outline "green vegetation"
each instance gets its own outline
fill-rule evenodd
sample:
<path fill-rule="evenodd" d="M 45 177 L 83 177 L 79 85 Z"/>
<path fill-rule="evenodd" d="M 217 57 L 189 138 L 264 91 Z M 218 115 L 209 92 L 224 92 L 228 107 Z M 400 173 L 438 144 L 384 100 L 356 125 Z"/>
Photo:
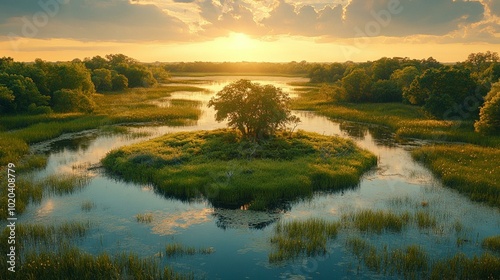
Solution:
<path fill-rule="evenodd" d="M 475 124 L 475 128 L 477 132 L 484 134 L 493 134 L 500 135 L 500 82 L 492 85 L 492 89 L 485 98 L 485 102 L 479 113 L 480 118 Z"/>
<path fill-rule="evenodd" d="M 11 273 L 12 279 L 98 279 L 165 279 L 193 279 L 193 275 L 182 275 L 174 272 L 168 267 L 161 269 L 159 261 L 152 258 L 141 258 L 134 254 L 121 254 L 113 256 L 106 253 L 102 253 L 96 256 L 88 254 L 78 249 L 65 246 L 61 246 L 63 247 L 56 250 L 45 250 L 38 252 L 33 252 L 27 253 L 17 265 L 16 273 Z M 0 269 L 7 272 L 7 262 L 1 262 Z"/>
<path fill-rule="evenodd" d="M 153 217 L 152 213 L 145 213 L 143 214 L 138 214 L 135 216 L 137 221 L 143 223 L 151 223 L 153 221 Z"/>
<path fill-rule="evenodd" d="M 411 245 L 402 250 L 400 249 L 389 250 L 386 245 L 382 249 L 378 249 L 364 240 L 359 238 L 352 238 L 347 241 L 347 248 L 370 270 L 387 275 L 400 275 L 405 279 L 496 279 L 500 272 L 500 258 L 487 253 L 484 254 L 479 257 L 475 256 L 471 258 L 467 258 L 464 254 L 458 253 L 452 257 L 440 260 L 432 261 L 428 254 L 419 247 L 415 245 Z"/>
<path fill-rule="evenodd" d="M 410 217 L 409 213 L 405 213 L 398 215 L 388 211 L 378 210 L 380 211 L 366 210 L 363 210 L 347 214 L 342 216 L 342 223 L 347 225 L 351 225 L 361 231 L 368 232 L 381 233 L 384 231 L 401 232 L 404 226 L 406 226 L 410 221 Z"/>
<path fill-rule="evenodd" d="M 5 165 L 10 162 L 18 163 L 23 155 L 28 153 L 28 144 L 34 143 L 54 138 L 66 133 L 76 132 L 121 123 L 144 122 L 171 123 L 178 124 L 185 120 L 196 120 L 201 112 L 200 109 L 187 102 L 175 102 L 166 108 L 161 108 L 153 104 L 147 104 L 146 102 L 170 96 L 173 91 L 200 91 L 204 89 L 188 86 L 173 86 L 147 89 L 132 89 L 125 92 L 102 95 L 94 95 L 96 106 L 93 114 L 52 114 L 31 116 L 27 115 L 6 116 L 2 118 L 1 128 L 7 131 L 0 131 L 0 165 Z"/>
<path fill-rule="evenodd" d="M 309 219 L 305 221 L 299 221 L 281 222 L 276 225 L 273 236 L 270 241 L 275 247 L 275 251 L 269 254 L 269 263 L 278 263 L 286 260 L 290 260 L 302 256 L 312 256 L 323 255 L 327 253 L 327 248 L 326 246 L 328 241 L 335 238 L 337 234 L 339 226 L 339 222 L 329 222 L 317 219 Z"/>
<path fill-rule="evenodd" d="M 39 203 L 42 199 L 44 195 L 53 195 L 51 194 L 62 195 L 72 193 L 85 187 L 89 182 L 91 178 L 85 174 L 60 174 L 58 175 L 53 175 L 39 180 L 35 180 L 28 178 L 18 178 L 16 181 L 16 214 L 20 214 L 23 213 L 29 203 Z M 0 209 L 0 220 L 3 220 L 7 218 L 7 209 L 8 201 L 7 194 L 1 198 Z"/>
<path fill-rule="evenodd" d="M 215 130 L 170 134 L 145 142 L 112 151 L 101 161 L 107 170 L 127 180 L 152 183 L 160 193 L 182 199 L 190 199 L 204 196 L 215 206 L 234 208 L 239 208 L 244 205 L 250 205 L 250 209 L 261 210 L 273 208 L 280 204 L 294 200 L 298 198 L 311 196 L 315 190 L 339 190 L 356 186 L 362 174 L 376 164 L 376 157 L 364 150 L 358 149 L 352 141 L 335 137 L 329 137 L 311 133 L 300 132 L 293 134 L 280 133 L 266 141 L 256 142 L 247 140 L 235 131 Z"/>
<path fill-rule="evenodd" d="M 484 248 L 486 248 L 493 251 L 500 252 L 500 235 L 496 235 L 498 236 L 492 236 L 484 239 L 482 244 Z"/>
<path fill-rule="evenodd" d="M 362 239 L 358 238 L 352 238 L 347 240 L 347 247 L 356 257 L 364 262 L 367 268 L 378 273 L 394 275 L 395 274 L 403 276 L 406 279 L 419 279 L 424 278 L 426 271 L 428 267 L 429 257 L 419 246 L 413 245 L 409 246 L 403 250 L 399 249 L 389 251 L 387 247 L 384 247 L 381 252 L 374 246 Z"/>
<path fill-rule="evenodd" d="M 471 145 L 436 145 L 432 146 L 426 146 L 418 148 L 412 152 L 412 156 L 417 160 L 423 163 L 442 179 L 444 185 L 451 188 L 455 189 L 476 201 L 486 202 L 495 206 L 500 207 L 500 168 L 498 164 L 500 161 L 500 149 L 496 148 L 490 148 Z"/>
<path fill-rule="evenodd" d="M 258 139 L 274 135 L 278 129 L 285 127 L 288 123 L 295 124 L 301 121 L 291 114 L 289 107 L 290 101 L 290 97 L 280 89 L 270 85 L 262 85 L 241 79 L 226 86 L 211 99 L 208 105 L 209 107 L 213 106 L 216 112 L 215 119 L 220 122 L 227 119 L 229 127 L 237 129 L 242 133 L 244 137 Z"/>
<path fill-rule="evenodd" d="M 85 223 L 79 222 L 65 222 L 59 225 L 22 224 L 19 224 L 16 228 L 16 232 L 19 242 L 24 246 L 38 244 L 53 246 L 58 244 L 64 240 L 68 240 L 77 237 L 84 237 L 90 228 L 90 222 Z M 6 228 L 3 233 L 3 236 L 7 236 L 9 233 Z"/>
<path fill-rule="evenodd" d="M 169 244 L 167 245 L 165 250 L 166 254 L 167 257 L 171 257 L 185 255 L 195 255 L 196 253 L 201 254 L 211 254 L 215 252 L 214 248 L 210 247 L 206 248 L 201 248 L 197 249 L 193 247 L 188 247 L 178 243 L 172 243 L 174 244 Z"/>

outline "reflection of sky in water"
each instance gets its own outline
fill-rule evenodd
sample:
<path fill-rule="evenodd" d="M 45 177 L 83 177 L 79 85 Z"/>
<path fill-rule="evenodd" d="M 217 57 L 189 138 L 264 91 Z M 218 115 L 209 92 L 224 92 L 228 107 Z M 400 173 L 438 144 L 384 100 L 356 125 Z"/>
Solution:
<path fill-rule="evenodd" d="M 460 251 L 479 254 L 483 250 L 477 245 L 484 237 L 498 234 L 500 230 L 500 211 L 468 200 L 454 191 L 443 188 L 427 169 L 413 161 L 409 152 L 410 146 L 396 144 L 390 133 L 374 126 L 346 123 L 338 124 L 309 112 L 294 112 L 303 122 L 296 128 L 322 134 L 350 137 L 359 145 L 377 155 L 379 159 L 378 168 L 364 175 L 359 187 L 339 193 L 317 193 L 310 199 L 294 202 L 287 211 L 274 213 L 258 213 L 242 210 L 213 209 L 206 202 L 196 201 L 187 203 L 157 195 L 151 186 L 127 183 L 104 176 L 98 172 L 84 189 L 68 196 L 54 196 L 44 199 L 40 204 L 29 206 L 25 214 L 19 217 L 19 222 L 57 223 L 68 220 L 91 221 L 92 229 L 88 237 L 79 246 L 92 253 L 104 251 L 112 252 L 135 251 L 143 256 L 151 256 L 163 250 L 168 243 L 176 242 L 195 247 L 214 247 L 217 251 L 211 255 L 181 257 L 169 260 L 169 264 L 182 271 L 192 271 L 196 274 L 210 278 L 232 279 L 235 275 L 257 279 L 300 276 L 335 278 L 360 278 L 348 264 L 358 264 L 345 250 L 343 246 L 347 237 L 358 233 L 341 233 L 332 246 L 327 258 L 312 258 L 306 264 L 312 269 L 305 269 L 300 262 L 278 267 L 267 264 L 267 254 L 270 250 L 268 242 L 274 223 L 279 220 L 304 219 L 310 217 L 338 220 L 342 214 L 364 208 L 391 209 L 397 212 L 423 210 L 420 205 L 424 200 L 429 206 L 424 209 L 437 216 L 438 222 L 442 227 L 440 232 L 424 232 L 412 229 L 401 234 L 366 237 L 376 242 L 398 247 L 416 243 L 423 246 L 431 255 L 444 256 Z M 209 93 L 178 92 L 171 97 L 203 101 L 203 115 L 195 125 L 178 127 L 132 127 L 132 132 L 146 132 L 151 135 L 134 139 L 126 135 L 101 135 L 96 131 L 61 137 L 59 141 L 54 141 L 46 170 L 40 172 L 34 176 L 77 171 L 97 163 L 112 149 L 146 140 L 167 133 L 182 131 L 207 130 L 224 127 L 225 123 L 218 123 L 213 120 L 214 110 L 205 106 L 214 93 L 230 82 L 241 77 L 209 77 L 215 82 L 195 85 L 213 91 Z M 275 85 L 291 90 L 286 83 L 305 79 L 274 77 L 246 77 L 251 80 L 263 83 L 278 81 Z M 459 249 L 456 245 L 457 234 L 451 229 L 458 220 L 463 224 L 464 230 L 462 234 L 472 241 L 465 244 Z M 154 221 L 150 224 L 137 223 L 135 215 L 152 212 Z M 81 206 L 84 201 L 92 201 L 96 206 L 88 212 L 82 211 Z M 47 143 L 35 146 L 43 147 Z"/>

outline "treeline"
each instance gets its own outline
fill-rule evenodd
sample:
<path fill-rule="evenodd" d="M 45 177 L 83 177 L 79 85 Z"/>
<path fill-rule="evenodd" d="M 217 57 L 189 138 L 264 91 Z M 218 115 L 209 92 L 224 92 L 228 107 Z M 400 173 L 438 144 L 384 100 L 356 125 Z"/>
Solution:
<path fill-rule="evenodd" d="M 480 120 L 476 122 L 476 131 L 494 134 L 500 133 L 500 93 L 500 84 L 495 84 L 500 79 L 500 66 L 498 53 L 489 52 L 470 54 L 466 60 L 452 65 L 444 65 L 432 58 L 421 60 L 402 58 L 382 58 L 374 62 L 358 63 L 349 62 L 345 63 L 317 64 L 309 72 L 310 81 L 314 83 L 324 83 L 319 91 L 332 102 L 400 102 L 420 106 L 430 115 L 438 119 L 463 120 Z"/>
<path fill-rule="evenodd" d="M 93 112 L 95 105 L 93 98 L 94 92 L 120 91 L 130 87 L 151 87 L 156 85 L 158 81 L 168 78 L 168 72 L 162 67 L 155 65 L 146 65 L 122 54 L 111 54 L 104 57 L 96 56 L 92 58 L 86 58 L 82 61 L 78 59 L 68 62 L 48 62 L 38 59 L 31 63 L 15 62 L 12 58 L 6 57 L 0 58 L 0 114 L 18 114 L 22 113 L 37 114 L 56 112 Z"/>
<path fill-rule="evenodd" d="M 163 64 L 166 70 L 173 73 L 252 73 L 276 75 L 276 74 L 307 75 L 313 65 L 305 61 L 297 62 L 293 61 L 288 63 L 251 62 L 189 62 L 167 63 Z"/>

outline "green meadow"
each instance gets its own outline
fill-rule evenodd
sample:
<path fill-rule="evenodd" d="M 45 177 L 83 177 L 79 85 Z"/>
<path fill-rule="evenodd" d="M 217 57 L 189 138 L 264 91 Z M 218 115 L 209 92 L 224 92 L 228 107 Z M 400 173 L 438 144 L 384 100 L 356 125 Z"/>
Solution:
<path fill-rule="evenodd" d="M 378 163 L 376 157 L 367 151 L 359 149 L 352 141 L 336 137 L 329 137 L 301 131 L 293 134 L 281 133 L 267 140 L 258 142 L 246 140 L 233 130 L 224 130 L 188 132 L 169 134 L 152 140 L 111 151 L 102 161 L 106 170 L 127 180 L 152 183 L 158 191 L 166 196 L 186 200 L 204 197 L 217 207 L 238 208 L 242 207 L 255 210 L 263 210 L 275 208 L 281 204 L 301 198 L 310 197 L 315 190 L 336 191 L 356 186 L 362 174 Z"/>

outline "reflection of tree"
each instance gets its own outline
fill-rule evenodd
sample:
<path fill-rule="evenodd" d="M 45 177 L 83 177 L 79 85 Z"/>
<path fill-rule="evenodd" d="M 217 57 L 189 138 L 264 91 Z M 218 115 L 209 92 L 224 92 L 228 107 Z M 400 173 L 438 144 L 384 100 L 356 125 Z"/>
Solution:
<path fill-rule="evenodd" d="M 395 145 L 394 134 L 388 129 L 384 127 L 378 125 L 360 124 L 362 123 L 348 122 L 344 121 L 339 123 L 339 127 L 341 131 L 346 133 L 350 137 L 360 140 L 364 140 L 369 133 L 373 139 L 373 140 L 377 145 L 389 147 L 394 147 Z"/>
<path fill-rule="evenodd" d="M 339 122 L 339 127 L 341 131 L 346 133 L 351 137 L 358 139 L 363 140 L 368 131 L 367 127 L 357 123 L 349 122 Z"/>
<path fill-rule="evenodd" d="M 383 127 L 371 125 L 369 127 L 368 125 L 368 130 L 373 139 L 376 144 L 380 146 L 391 147 L 395 147 L 396 145 L 394 137 L 394 134 L 388 129 Z"/>
<path fill-rule="evenodd" d="M 55 141 L 50 144 L 50 153 L 54 153 L 61 152 L 67 150 L 74 152 L 81 151 L 85 151 L 89 148 L 92 141 L 96 139 L 98 135 L 94 133 L 86 134 L 81 136 L 69 135 L 65 138 Z"/>
<path fill-rule="evenodd" d="M 266 227 L 279 220 L 279 219 L 285 211 L 259 212 L 261 211 L 251 211 L 239 209 L 231 209 L 215 208 L 212 215 L 217 218 L 216 225 L 220 228 L 224 229 L 234 228 L 232 229 L 239 228 L 262 229 Z"/>

